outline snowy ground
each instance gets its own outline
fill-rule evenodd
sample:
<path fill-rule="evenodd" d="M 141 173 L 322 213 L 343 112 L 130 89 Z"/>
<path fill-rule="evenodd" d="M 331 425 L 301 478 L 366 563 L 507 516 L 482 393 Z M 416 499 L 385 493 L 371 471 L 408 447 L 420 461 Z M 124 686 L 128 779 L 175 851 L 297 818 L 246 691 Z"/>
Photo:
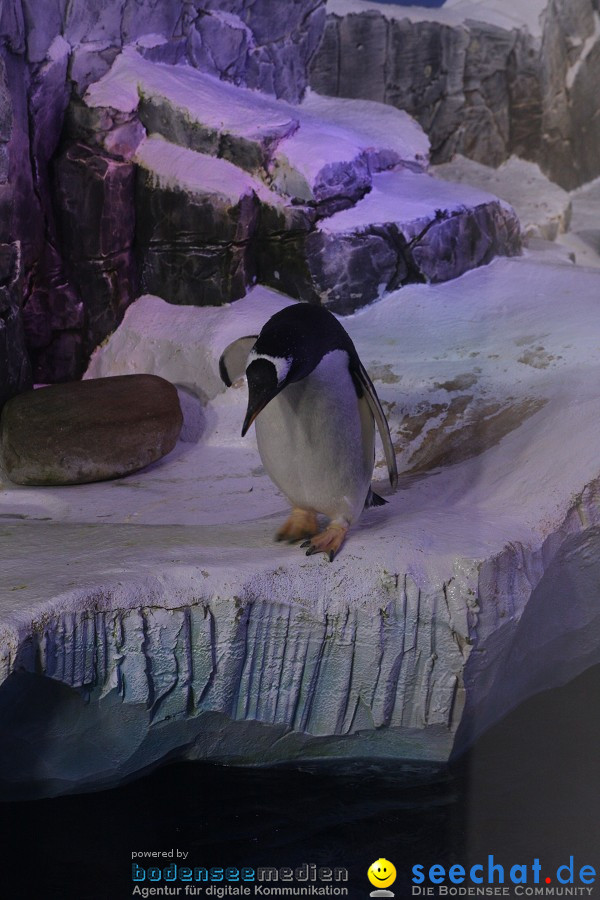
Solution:
<path fill-rule="evenodd" d="M 497 668 L 512 646 L 523 609 L 566 538 L 600 521 L 595 485 L 598 478 L 600 342 L 597 325 L 600 277 L 596 270 L 539 261 L 532 255 L 500 260 L 441 286 L 410 285 L 344 321 L 388 411 L 401 474 L 399 489 L 386 507 L 365 513 L 334 564 L 271 541 L 287 506 L 262 470 L 253 435 L 239 437 L 247 397 L 243 386 L 222 390 L 217 373 L 219 352 L 235 336 L 251 333 L 287 299 L 260 286 L 232 308 L 169 307 L 158 298 L 144 297 L 129 309 L 124 324 L 91 362 L 89 376 L 151 370 L 184 386 L 185 437 L 171 455 L 143 472 L 108 483 L 42 490 L 14 486 L 3 476 L 0 500 L 3 539 L 1 639 L 3 675 L 17 668 L 41 671 L 89 694 L 94 710 L 130 710 L 132 729 L 123 724 L 123 743 L 74 764 L 71 753 L 85 725 L 68 727 L 49 756 L 46 791 L 116 781 L 174 751 L 244 762 L 352 752 L 442 758 L 449 752 L 466 703 L 470 729 L 499 717 L 524 694 L 573 676 L 590 657 L 573 639 L 559 668 L 546 665 L 534 685 L 519 670 L 492 707 L 487 703 Z M 528 624 L 527 645 L 544 660 L 535 622 Z M 385 494 L 383 463 L 379 458 L 374 476 Z M 566 625 L 576 635 L 579 622 Z"/>

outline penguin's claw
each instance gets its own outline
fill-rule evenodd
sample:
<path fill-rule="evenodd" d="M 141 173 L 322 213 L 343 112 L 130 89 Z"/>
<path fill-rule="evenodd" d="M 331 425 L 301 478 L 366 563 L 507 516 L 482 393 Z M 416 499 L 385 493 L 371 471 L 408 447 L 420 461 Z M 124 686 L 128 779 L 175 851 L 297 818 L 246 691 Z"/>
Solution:
<path fill-rule="evenodd" d="M 305 538 L 311 539 L 318 531 L 317 518 L 315 512 L 294 508 L 286 521 L 276 534 L 275 541 L 286 541 L 290 543 L 294 543 Z"/>
<path fill-rule="evenodd" d="M 305 554 L 308 556 L 321 552 L 325 553 L 328 557 L 330 562 L 332 562 L 343 543 L 348 529 L 347 525 L 336 523 L 330 523 L 330 525 L 322 532 L 311 539 L 301 544 L 301 548 L 308 547 Z"/>

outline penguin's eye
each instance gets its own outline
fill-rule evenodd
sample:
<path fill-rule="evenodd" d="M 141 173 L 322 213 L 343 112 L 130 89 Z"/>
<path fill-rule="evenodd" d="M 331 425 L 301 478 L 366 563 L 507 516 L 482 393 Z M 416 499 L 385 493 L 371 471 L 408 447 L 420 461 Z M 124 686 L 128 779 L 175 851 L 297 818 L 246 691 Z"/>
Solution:
<path fill-rule="evenodd" d="M 265 353 L 255 354 L 253 351 L 248 358 L 249 363 L 260 361 L 264 361 L 271 364 L 275 369 L 277 384 L 280 387 L 285 381 L 290 370 L 293 361 L 292 358 L 270 355 Z"/>

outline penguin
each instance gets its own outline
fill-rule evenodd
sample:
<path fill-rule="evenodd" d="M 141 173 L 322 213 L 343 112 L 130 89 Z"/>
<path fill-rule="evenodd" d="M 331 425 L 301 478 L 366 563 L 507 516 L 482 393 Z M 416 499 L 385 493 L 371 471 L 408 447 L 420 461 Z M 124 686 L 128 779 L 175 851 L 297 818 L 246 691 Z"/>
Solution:
<path fill-rule="evenodd" d="M 241 338 L 229 345 L 222 354 L 219 365 L 222 380 L 228 387 L 244 373 L 244 360 L 249 393 L 247 410 L 241 432 L 244 437 L 254 422 L 260 457 L 267 474 L 288 500 L 292 508 L 290 516 L 276 534 L 276 540 L 302 543 L 307 555 L 323 552 L 332 561 L 340 549 L 351 525 L 356 522 L 364 508 L 386 503 L 371 488 L 375 451 L 375 422 L 381 434 L 391 487 L 396 489 L 398 477 L 395 455 L 387 421 L 373 385 L 360 360 L 351 338 L 335 316 L 324 307 L 302 302 L 283 308 L 268 320 L 258 335 Z M 317 513 L 326 516 L 330 523 L 319 533 Z"/>

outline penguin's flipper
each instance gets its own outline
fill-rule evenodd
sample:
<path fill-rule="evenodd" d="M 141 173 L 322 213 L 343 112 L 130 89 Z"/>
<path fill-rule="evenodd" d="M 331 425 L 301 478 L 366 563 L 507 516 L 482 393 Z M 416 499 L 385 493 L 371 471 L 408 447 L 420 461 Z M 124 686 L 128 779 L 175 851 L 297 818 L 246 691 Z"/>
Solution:
<path fill-rule="evenodd" d="M 252 335 L 239 338 L 234 341 L 227 346 L 221 355 L 219 362 L 219 372 L 222 380 L 228 388 L 240 378 L 244 376 L 250 351 L 258 339 L 258 335 Z"/>
<path fill-rule="evenodd" d="M 351 368 L 351 372 L 358 382 L 363 390 L 379 431 L 383 445 L 388 471 L 390 483 L 393 489 L 397 488 L 398 476 L 396 458 L 387 420 L 373 384 L 361 361 L 357 360 L 357 366 Z"/>

